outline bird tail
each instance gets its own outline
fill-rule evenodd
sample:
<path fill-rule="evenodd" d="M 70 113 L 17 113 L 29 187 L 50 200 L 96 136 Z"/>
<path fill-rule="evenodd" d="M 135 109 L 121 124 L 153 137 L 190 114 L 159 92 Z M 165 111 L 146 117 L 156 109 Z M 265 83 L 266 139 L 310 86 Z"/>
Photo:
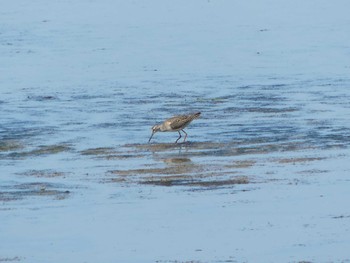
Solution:
<path fill-rule="evenodd" d="M 199 118 L 201 114 L 201 112 L 196 112 L 198 113 L 194 113 L 192 117 L 194 119 Z"/>

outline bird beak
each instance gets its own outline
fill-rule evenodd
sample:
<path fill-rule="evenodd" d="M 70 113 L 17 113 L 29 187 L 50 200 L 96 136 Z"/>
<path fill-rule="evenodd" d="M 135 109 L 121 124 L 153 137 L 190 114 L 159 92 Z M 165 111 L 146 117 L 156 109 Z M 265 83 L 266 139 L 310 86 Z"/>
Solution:
<path fill-rule="evenodd" d="M 153 130 L 151 136 L 149 139 L 148 144 L 150 142 L 155 132 Z"/>

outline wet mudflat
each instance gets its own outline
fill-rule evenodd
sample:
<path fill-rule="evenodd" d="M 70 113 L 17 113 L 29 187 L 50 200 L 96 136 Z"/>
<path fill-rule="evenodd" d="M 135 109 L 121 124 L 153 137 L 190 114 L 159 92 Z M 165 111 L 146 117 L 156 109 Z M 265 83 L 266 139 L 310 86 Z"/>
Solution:
<path fill-rule="evenodd" d="M 91 2 L 85 6 L 90 10 L 100 10 L 104 15 L 96 17 L 84 15 L 79 4 L 62 2 L 48 6 L 35 0 L 31 7 L 8 4 L 8 11 L 1 11 L 3 16 L 14 23 L 0 26 L 0 55 L 9 72 L 1 76 L 0 121 L 0 262 L 348 262 L 350 237 L 349 187 L 350 103 L 348 61 L 337 55 L 348 51 L 342 44 L 349 14 L 337 10 L 337 17 L 324 24 L 324 15 L 333 9 L 323 7 L 315 13 L 312 22 L 306 14 L 304 19 L 267 20 L 281 12 L 283 8 L 275 3 L 269 13 L 261 12 L 253 19 L 243 14 L 250 8 L 246 4 L 205 2 L 163 4 L 157 1 L 147 4 L 123 2 L 111 9 L 107 1 Z M 202 115 L 187 128 L 188 141 L 175 144 L 178 133 L 158 133 L 148 142 L 152 126 L 173 115 L 201 111 Z M 197 19 L 187 11 L 200 8 Z M 160 9 L 167 17 L 156 17 L 154 11 Z M 318 43 L 305 41 L 311 33 Z M 130 11 L 138 13 L 134 21 L 129 18 Z M 292 42 L 289 34 L 301 37 L 300 44 L 295 37 Z"/>
<path fill-rule="evenodd" d="M 202 99 L 206 94 L 194 94 L 191 98 L 193 108 L 204 108 L 201 119 L 195 120 L 188 129 L 189 137 L 187 142 L 175 144 L 177 133 L 157 133 L 152 143 L 147 143 L 151 126 L 165 116 L 177 113 L 177 107 L 166 113 L 150 109 L 143 116 L 143 108 L 136 102 L 132 109 L 135 117 L 119 119 L 122 108 L 134 104 L 119 95 L 100 95 L 108 100 L 101 106 L 99 97 L 83 97 L 78 111 L 111 116 L 110 125 L 106 125 L 105 121 L 78 120 L 64 105 L 77 103 L 75 99 L 55 100 L 36 100 L 28 114 L 34 114 L 44 104 L 48 116 L 52 110 L 56 119 L 49 118 L 55 125 L 29 120 L 20 122 L 9 119 L 2 123 L 0 155 L 3 173 L 0 194 L 2 225 L 1 229 L 7 240 L 1 251 L 2 261 L 43 262 L 48 258 L 57 262 L 69 255 L 71 262 L 82 259 L 89 263 L 91 257 L 95 260 L 109 261 L 113 258 L 165 262 L 235 262 L 276 258 L 292 261 L 316 261 L 321 258 L 335 259 L 347 259 L 346 250 L 349 212 L 345 200 L 349 185 L 349 125 L 346 121 L 350 108 L 343 103 L 350 100 L 338 85 L 322 87 L 318 93 L 303 90 L 302 85 L 227 87 L 229 95 L 214 99 Z M 25 96 L 8 107 L 2 107 L 3 111 L 23 112 L 17 104 L 26 105 L 29 99 Z M 298 91 L 308 97 L 308 103 L 289 97 Z M 36 253 L 47 242 L 51 243 L 44 252 Z M 319 105 L 325 105 L 322 114 L 315 114 Z M 155 107 L 161 107 L 168 101 L 159 99 Z M 120 112 L 107 111 L 112 107 L 119 104 Z M 252 256 L 249 251 L 252 245 L 259 247 Z M 339 256 L 332 256 L 329 252 L 339 248 Z M 182 99 L 174 95 L 171 99 L 183 104 Z M 231 108 L 246 103 L 249 108 Z M 61 257 L 53 253 L 52 247 L 59 250 Z M 325 96 L 329 92 L 333 94 L 331 101 Z M 327 247 L 320 254 L 318 247 Z M 67 246 L 75 248 L 67 253 Z M 94 257 L 85 250 L 93 250 Z M 321 84 L 310 82 L 308 86 Z M 122 135 L 125 129 L 130 135 Z M 173 249 L 166 248 L 172 243 Z M 340 85 L 350 85 L 345 81 Z M 334 88 L 340 93 L 337 97 Z"/>

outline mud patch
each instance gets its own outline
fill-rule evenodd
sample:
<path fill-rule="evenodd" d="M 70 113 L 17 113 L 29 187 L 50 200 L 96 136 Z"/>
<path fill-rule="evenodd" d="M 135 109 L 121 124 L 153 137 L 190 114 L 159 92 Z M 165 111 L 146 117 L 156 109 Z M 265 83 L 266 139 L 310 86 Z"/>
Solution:
<path fill-rule="evenodd" d="M 267 107 L 229 107 L 223 110 L 226 113 L 240 113 L 245 112 L 252 113 L 271 114 L 286 113 L 295 112 L 299 110 L 298 108 L 292 107 L 279 108 Z"/>
<path fill-rule="evenodd" d="M 350 217 L 350 215 L 340 215 L 338 216 L 333 216 L 330 218 L 335 219 L 349 219 Z"/>
<path fill-rule="evenodd" d="M 115 149 L 111 147 L 100 147 L 98 148 L 92 148 L 81 151 L 80 153 L 83 155 L 95 156 L 100 155 L 107 155 L 116 153 Z"/>
<path fill-rule="evenodd" d="M 316 161 L 323 160 L 326 158 L 316 157 L 298 157 L 296 158 L 285 158 L 276 160 L 276 162 L 283 164 L 291 164 L 304 163 Z"/>
<path fill-rule="evenodd" d="M 9 154 L 8 155 L 9 158 L 20 158 L 18 159 L 25 158 L 35 156 L 46 155 L 57 154 L 59 153 L 72 151 L 73 149 L 70 145 L 66 144 L 57 144 L 55 145 L 42 145 L 37 147 L 37 148 L 30 151 L 20 152 L 13 152 Z"/>
<path fill-rule="evenodd" d="M 242 161 L 236 161 L 232 164 L 229 164 L 225 166 L 228 168 L 232 168 L 236 169 L 247 168 L 252 167 L 256 162 L 257 161 L 249 160 L 244 160 Z"/>
<path fill-rule="evenodd" d="M 148 168 L 140 169 L 120 170 L 116 170 L 110 171 L 108 172 L 115 175 L 124 176 L 141 176 L 149 174 L 166 175 L 183 174 L 187 174 L 191 173 L 195 171 L 198 172 L 203 170 L 204 169 L 197 165 L 192 164 L 188 164 L 186 165 L 179 165 L 160 168 Z"/>
<path fill-rule="evenodd" d="M 69 145 L 61 145 L 59 144 L 57 145 L 40 146 L 36 149 L 34 149 L 34 150 L 27 153 L 29 155 L 40 155 L 55 154 L 63 152 L 71 151 L 72 149 L 73 148 Z"/>
<path fill-rule="evenodd" d="M 311 170 L 305 170 L 298 172 L 298 174 L 307 175 L 312 175 L 323 174 L 331 172 L 328 170 L 313 169 L 309 169 Z"/>
<path fill-rule="evenodd" d="M 10 258 L 8 257 L 6 258 L 1 258 L 0 256 L 0 262 L 17 262 L 21 261 L 21 258 L 17 256 L 13 257 Z"/>
<path fill-rule="evenodd" d="M 52 170 L 29 170 L 29 171 L 22 173 L 19 174 L 19 175 L 35 177 L 42 178 L 40 177 L 47 178 L 60 177 L 64 177 L 65 175 L 65 173 Z"/>
<path fill-rule="evenodd" d="M 184 164 L 182 165 L 188 164 L 192 162 L 190 158 L 180 157 L 177 157 L 173 158 L 167 158 L 161 159 L 163 162 L 169 165 L 175 165 Z"/>
<path fill-rule="evenodd" d="M 20 200 L 30 197 L 50 197 L 56 200 L 60 200 L 68 198 L 72 191 L 66 190 L 62 190 L 63 186 L 57 184 L 43 183 L 27 183 L 8 186 L 1 186 L 0 191 L 0 202 L 6 202 Z"/>
<path fill-rule="evenodd" d="M 161 186 L 183 186 L 193 188 L 213 189 L 227 187 L 242 184 L 249 184 L 258 182 L 260 178 L 247 176 L 251 172 L 251 168 L 257 165 L 258 159 L 252 156 L 257 154 L 262 155 L 279 152 L 294 151 L 308 148 L 308 146 L 299 141 L 287 142 L 270 142 L 268 138 L 247 138 L 241 141 L 221 142 L 188 142 L 176 144 L 175 143 L 129 144 L 123 145 L 119 150 L 124 150 L 129 154 L 139 154 L 145 158 L 149 157 L 153 159 L 153 163 L 142 164 L 136 169 L 122 169 L 110 170 L 106 172 L 106 178 L 101 181 L 104 182 Z M 282 164 L 295 163 L 299 163 L 304 164 L 308 162 L 324 159 L 317 157 L 296 157 L 292 158 L 287 158 L 273 159 L 267 158 L 259 161 L 259 165 L 266 165 L 266 163 L 275 162 Z M 106 149 L 95 149 L 86 153 L 100 155 L 109 154 L 114 151 L 111 147 Z M 263 182 L 272 178 L 261 178 Z M 208 159 L 212 160 L 210 162 L 204 161 Z"/>
<path fill-rule="evenodd" d="M 165 158 L 161 160 L 168 165 L 161 167 L 146 167 L 138 169 L 120 170 L 112 170 L 107 172 L 107 179 L 103 182 L 118 183 L 127 183 L 144 185 L 163 186 L 169 187 L 174 186 L 182 186 L 192 188 L 213 189 L 229 187 L 240 184 L 248 184 L 252 181 L 246 176 L 235 175 L 238 173 L 219 164 L 193 163 L 191 159 L 182 157 L 174 157 L 172 158 Z M 241 163 L 242 166 L 247 165 L 252 165 L 252 163 L 245 162 L 247 163 Z"/>
<path fill-rule="evenodd" d="M 171 176 L 167 177 L 158 177 L 149 178 L 146 180 L 139 182 L 142 184 L 150 185 L 165 186 L 181 186 L 198 187 L 208 189 L 210 189 L 222 187 L 230 187 L 234 185 L 241 184 L 246 184 L 250 183 L 250 182 L 247 177 L 239 177 L 230 179 L 222 180 L 211 180 L 201 181 L 192 177 L 193 178 L 183 177 L 185 176 L 178 177 Z"/>
<path fill-rule="evenodd" d="M 154 153 L 178 150 L 181 155 L 186 156 L 234 156 L 248 154 L 264 154 L 279 151 L 292 151 L 311 148 L 309 146 L 300 142 L 271 142 L 270 138 L 261 137 L 252 139 L 247 138 L 243 140 L 239 140 L 231 142 L 200 142 L 170 143 L 136 144 L 127 144 L 123 147 L 132 148 L 139 151 L 150 151 Z"/>
<path fill-rule="evenodd" d="M 29 95 L 28 97 L 27 95 L 27 100 L 34 101 L 42 102 L 44 101 L 48 101 L 57 100 L 58 98 L 56 96 L 52 95 Z"/>
<path fill-rule="evenodd" d="M 134 151 L 118 151 L 111 147 L 101 147 L 99 148 L 92 148 L 84 150 L 80 152 L 81 155 L 90 156 L 94 158 L 101 158 L 109 160 L 119 160 L 133 158 L 141 158 L 146 156 L 143 154 L 138 153 Z"/>
<path fill-rule="evenodd" d="M 23 149 L 24 147 L 20 141 L 16 140 L 1 140 L 0 143 L 0 153 L 3 152 L 13 151 Z"/>
<path fill-rule="evenodd" d="M 154 152 L 165 151 L 176 149 L 180 149 L 184 147 L 189 146 L 190 143 L 188 142 L 184 143 L 159 143 L 141 144 L 126 144 L 125 147 L 129 148 L 133 148 L 139 150 L 146 150 Z"/>

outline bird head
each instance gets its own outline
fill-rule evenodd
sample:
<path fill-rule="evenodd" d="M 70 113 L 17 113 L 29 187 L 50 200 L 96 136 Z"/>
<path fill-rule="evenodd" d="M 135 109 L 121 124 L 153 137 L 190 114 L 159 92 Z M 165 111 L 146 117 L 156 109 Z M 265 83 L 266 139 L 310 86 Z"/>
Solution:
<path fill-rule="evenodd" d="M 150 142 L 153 136 L 156 132 L 160 131 L 160 125 L 155 125 L 151 128 L 152 132 L 151 136 L 148 142 Z"/>

